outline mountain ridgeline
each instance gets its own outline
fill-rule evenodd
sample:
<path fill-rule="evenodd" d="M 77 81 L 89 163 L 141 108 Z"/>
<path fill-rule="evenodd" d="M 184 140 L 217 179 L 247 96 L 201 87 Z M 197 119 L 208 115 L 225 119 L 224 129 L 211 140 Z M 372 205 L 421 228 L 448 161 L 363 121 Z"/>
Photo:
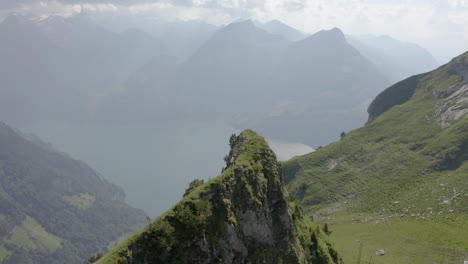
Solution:
<path fill-rule="evenodd" d="M 48 264 L 53 263 L 81 263 L 89 256 L 99 251 L 104 252 L 115 242 L 143 226 L 145 222 L 145 213 L 141 210 L 129 207 L 124 201 L 124 192 L 118 187 L 109 183 L 85 164 L 56 151 L 49 145 L 41 141 L 37 137 L 24 135 L 0 122 L 0 262 L 5 264 L 30 263 Z"/>
<path fill-rule="evenodd" d="M 347 36 L 348 42 L 352 45 L 364 56 L 374 63 L 393 83 L 416 74 L 427 72 L 436 68 L 439 64 L 429 52 L 416 44 L 399 41 L 388 36 Z"/>
<path fill-rule="evenodd" d="M 28 123 L 52 120 L 67 120 L 73 122 L 87 120 L 95 113 L 103 96 L 122 86 L 127 79 L 149 59 L 164 52 L 163 46 L 159 40 L 139 30 L 131 30 L 120 33 L 111 32 L 94 23 L 90 18 L 83 15 L 68 18 L 51 16 L 46 19 L 39 20 L 19 15 L 12 15 L 0 23 L 0 77 L 2 81 L 2 89 L 0 89 L 0 119 L 12 125 L 16 125 L 19 121 Z"/>
<path fill-rule="evenodd" d="M 222 27 L 210 38 L 188 59 L 177 63 L 171 62 L 165 70 L 160 63 L 150 63 L 137 74 L 122 92 L 104 103 L 103 107 L 110 113 L 120 113 L 115 117 L 123 119 L 130 114 L 121 111 L 127 109 L 141 109 L 132 122 L 157 118 L 178 118 L 192 120 L 227 120 L 236 127 L 252 127 L 268 137 L 286 140 L 296 140 L 313 146 L 332 141 L 341 132 L 334 124 L 341 123 L 341 129 L 351 129 L 365 122 L 365 108 L 374 96 L 390 83 L 382 72 L 348 43 L 341 30 L 337 28 L 321 31 L 297 41 L 291 41 L 278 34 L 272 34 L 258 27 L 251 21 L 242 21 Z M 177 111 L 168 111 L 161 106 L 167 105 L 168 99 L 177 106 Z M 155 58 L 156 61 L 166 61 L 166 58 Z M 298 128 L 293 131 L 286 128 L 291 126 Z M 313 137 L 305 131 L 314 131 Z M 232 98 L 227 103 L 226 97 Z"/>
<path fill-rule="evenodd" d="M 232 136 L 230 141 L 231 149 L 225 159 L 227 164 L 220 176 L 193 189 L 175 206 L 125 242 L 98 263 L 123 263 L 342 263 L 340 258 L 319 226 L 306 217 L 284 188 L 281 173 L 281 165 L 277 162 L 276 157 L 263 138 L 250 130 L 245 130 L 238 136 Z"/>
<path fill-rule="evenodd" d="M 331 237 L 346 262 L 356 262 L 355 249 L 349 246 L 359 240 L 366 244 L 363 255 L 369 258 L 380 247 L 391 252 L 378 263 L 427 263 L 444 259 L 450 263 L 461 263 L 468 252 L 468 231 L 466 227 L 468 223 L 468 115 L 468 52 L 455 58 L 447 64 L 431 72 L 414 76 L 395 84 L 379 94 L 369 107 L 369 121 L 362 128 L 349 132 L 339 141 L 310 154 L 292 159 L 284 164 L 284 176 L 290 193 L 294 194 L 305 211 L 314 215 L 316 220 L 329 223 L 334 231 Z"/>
<path fill-rule="evenodd" d="M 175 120 L 199 120 L 228 119 L 235 127 L 253 127 L 269 137 L 284 140 L 295 140 L 313 146 L 332 142 L 340 131 L 334 124 L 341 123 L 341 129 L 350 130 L 365 122 L 365 107 L 377 93 L 398 77 L 418 73 L 436 64 L 429 53 L 415 45 L 400 42 L 389 37 L 371 38 L 345 37 L 340 29 L 323 30 L 311 35 L 306 35 L 276 20 L 264 24 L 247 21 L 235 22 L 223 27 L 201 30 L 195 25 L 178 41 L 162 33 L 161 27 L 168 27 L 167 31 L 178 28 L 160 22 L 152 27 L 140 25 L 141 29 L 124 27 L 122 32 L 112 32 L 83 14 L 67 18 L 54 16 L 44 19 L 31 18 L 13 14 L 0 23 L 0 37 L 5 40 L 0 43 L 0 76 L 4 85 L 0 92 L 0 119 L 23 129 L 29 129 L 26 124 L 50 121 L 61 122 L 142 123 Z M 193 41 L 200 38 L 190 54 L 183 55 L 168 48 Z M 237 99 L 228 104 L 222 99 L 228 96 Z M 296 126 L 295 132 L 282 127 Z M 305 131 L 314 130 L 313 137 Z"/>
<path fill-rule="evenodd" d="M 70 17 L 51 16 L 43 19 L 13 14 L 0 23 L 0 119 L 22 131 L 29 131 L 50 142 L 58 148 L 91 165 L 109 179 L 125 189 L 129 203 L 143 209 L 151 215 L 158 215 L 176 201 L 183 192 L 186 182 L 194 175 L 214 175 L 213 168 L 220 166 L 222 161 L 216 158 L 225 151 L 219 146 L 228 133 L 249 127 L 271 139 L 284 142 L 298 142 L 313 147 L 324 145 L 337 139 L 342 131 L 349 131 L 367 122 L 366 108 L 375 96 L 391 83 L 388 80 L 391 74 L 409 64 L 408 60 L 396 60 L 388 63 L 387 58 L 412 58 L 410 63 L 426 65 L 426 60 L 412 59 L 420 56 L 409 56 L 418 51 L 405 44 L 392 49 L 393 56 L 380 56 L 387 38 L 379 39 L 379 45 L 373 45 L 370 53 L 349 41 L 339 28 L 320 31 L 309 36 L 276 20 L 264 24 L 243 20 L 219 27 L 193 22 L 164 22 L 161 18 L 126 18 L 118 15 L 106 18 L 83 13 Z M 166 199 L 151 200 L 154 192 L 160 192 Z M 176 166 L 177 161 L 183 159 L 191 164 L 188 166 Z M 404 73 L 416 74 L 421 68 L 412 67 Z M 211 166 L 210 160 L 219 160 L 219 166 Z M 204 155 L 197 155 L 197 149 L 204 148 Z M 195 129 L 199 132 L 197 140 L 192 140 L 197 135 L 190 131 Z M 178 151 L 179 144 L 187 150 L 183 152 Z M 159 184 L 164 179 L 165 186 Z"/>

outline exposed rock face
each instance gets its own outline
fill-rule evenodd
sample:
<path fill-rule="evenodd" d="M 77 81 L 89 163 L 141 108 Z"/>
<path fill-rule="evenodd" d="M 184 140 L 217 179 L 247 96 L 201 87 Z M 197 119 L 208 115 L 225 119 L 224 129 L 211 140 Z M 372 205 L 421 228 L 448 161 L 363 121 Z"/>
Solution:
<path fill-rule="evenodd" d="M 448 73 L 458 80 L 458 83 L 445 90 L 441 91 L 436 94 L 436 99 L 442 99 L 442 101 L 437 104 L 436 111 L 436 119 L 438 123 L 442 128 L 446 128 L 455 121 L 459 119 L 467 113 L 468 113 L 468 63 L 465 57 L 463 56 L 455 59 L 446 67 Z"/>
<path fill-rule="evenodd" d="M 468 113 L 468 84 L 462 85 L 457 85 L 449 89 L 450 91 L 450 95 L 437 105 L 436 114 L 436 118 L 439 125 L 443 128 L 445 128 L 463 116 Z"/>
<path fill-rule="evenodd" d="M 103 263 L 317 263 L 341 263 L 340 259 L 316 224 L 306 218 L 292 200 L 288 200 L 281 176 L 281 166 L 277 161 L 275 155 L 263 139 L 248 129 L 232 141 L 227 167 L 219 177 L 195 189 L 172 209 L 134 238 L 128 241 L 118 250 L 112 253 L 104 259 Z"/>

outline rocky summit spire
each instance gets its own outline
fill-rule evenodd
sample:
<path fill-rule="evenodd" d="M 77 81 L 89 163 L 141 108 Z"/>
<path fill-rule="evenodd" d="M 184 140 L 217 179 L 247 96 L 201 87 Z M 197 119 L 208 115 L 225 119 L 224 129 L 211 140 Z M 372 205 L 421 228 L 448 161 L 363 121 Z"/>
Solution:
<path fill-rule="evenodd" d="M 227 166 L 220 176 L 194 189 L 181 201 L 158 219 L 150 224 L 103 259 L 101 263 L 340 263 L 341 259 L 326 239 L 319 226 L 303 215 L 301 210 L 289 196 L 283 186 L 281 165 L 277 161 L 275 155 L 264 139 L 251 130 L 246 130 L 238 136 L 232 136 L 230 142 L 231 150 L 226 159 Z"/>

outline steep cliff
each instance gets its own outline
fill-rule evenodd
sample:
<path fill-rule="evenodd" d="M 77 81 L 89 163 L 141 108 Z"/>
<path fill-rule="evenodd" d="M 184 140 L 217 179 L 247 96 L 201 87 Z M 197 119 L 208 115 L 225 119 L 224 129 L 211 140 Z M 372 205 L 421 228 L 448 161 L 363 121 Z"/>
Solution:
<path fill-rule="evenodd" d="M 284 189 L 281 173 L 281 165 L 277 162 L 276 157 L 263 138 L 249 129 L 234 137 L 230 139 L 231 151 L 225 158 L 227 165 L 220 176 L 192 190 L 174 207 L 131 238 L 103 259 L 99 263 L 340 263 L 341 260 L 322 232 L 319 226 L 303 215 L 302 211 Z"/>

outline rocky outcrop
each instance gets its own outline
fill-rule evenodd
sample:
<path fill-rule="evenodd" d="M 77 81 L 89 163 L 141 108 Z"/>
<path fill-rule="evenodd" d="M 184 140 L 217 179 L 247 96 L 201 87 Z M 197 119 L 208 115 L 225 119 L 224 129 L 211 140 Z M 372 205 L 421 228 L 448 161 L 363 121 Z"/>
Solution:
<path fill-rule="evenodd" d="M 437 104 L 436 111 L 436 119 L 440 127 L 445 128 L 468 113 L 468 83 L 463 85 L 456 85 L 450 88 L 450 94 L 439 103 Z"/>
<path fill-rule="evenodd" d="M 457 80 L 457 83 L 445 90 L 439 91 L 435 94 L 436 99 L 442 99 L 436 106 L 436 119 L 439 125 L 443 128 L 450 126 L 455 121 L 459 119 L 463 116 L 468 113 L 468 62 L 466 56 L 460 56 L 451 61 L 451 63 L 446 66 L 446 71 Z"/>
<path fill-rule="evenodd" d="M 226 160 L 227 166 L 221 175 L 205 184 L 196 188 L 171 210 L 105 258 L 103 263 L 341 263 L 340 259 L 318 226 L 302 214 L 300 209 L 288 195 L 283 186 L 281 165 L 277 162 L 276 157 L 263 138 L 248 129 L 236 137 L 231 138 L 231 150 Z"/>

